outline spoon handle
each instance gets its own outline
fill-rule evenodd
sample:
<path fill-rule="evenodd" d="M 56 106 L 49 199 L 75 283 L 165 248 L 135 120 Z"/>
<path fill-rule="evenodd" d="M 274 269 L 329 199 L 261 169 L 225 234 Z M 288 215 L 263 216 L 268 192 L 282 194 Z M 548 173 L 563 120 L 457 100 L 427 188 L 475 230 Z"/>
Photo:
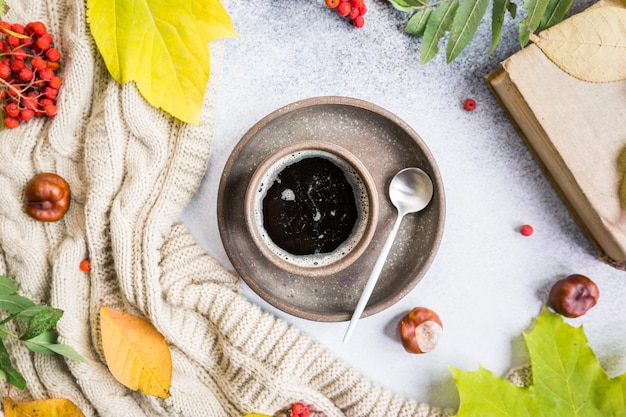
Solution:
<path fill-rule="evenodd" d="M 347 330 L 344 336 L 343 342 L 346 343 L 348 342 L 356 325 L 362 314 L 367 304 L 380 275 L 394 241 L 404 214 L 398 214 L 394 224 L 384 244 L 368 279 L 352 316 Z"/>

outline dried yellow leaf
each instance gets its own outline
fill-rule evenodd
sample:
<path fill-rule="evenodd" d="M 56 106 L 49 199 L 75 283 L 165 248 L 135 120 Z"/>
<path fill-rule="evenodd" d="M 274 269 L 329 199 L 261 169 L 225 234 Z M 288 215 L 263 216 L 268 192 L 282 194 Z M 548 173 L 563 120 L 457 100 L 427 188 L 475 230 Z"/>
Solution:
<path fill-rule="evenodd" d="M 168 398 L 171 381 L 172 369 L 171 355 L 164 337 L 151 323 L 138 317 L 103 306 L 100 311 L 100 318 L 103 349 L 107 365 L 113 376 L 121 383 L 131 389 L 141 391 L 146 394 L 157 396 L 163 398 Z"/>
<path fill-rule="evenodd" d="M 71 401 L 64 398 L 52 399 L 24 402 L 15 401 L 7 396 L 4 401 L 4 417 L 84 417 L 82 411 Z"/>
<path fill-rule="evenodd" d="M 607 6 L 588 9 L 530 38 L 545 54 L 552 61 L 564 71 L 572 76 L 585 81 L 596 82 L 608 82 L 626 79 L 626 8 L 615 6 Z"/>

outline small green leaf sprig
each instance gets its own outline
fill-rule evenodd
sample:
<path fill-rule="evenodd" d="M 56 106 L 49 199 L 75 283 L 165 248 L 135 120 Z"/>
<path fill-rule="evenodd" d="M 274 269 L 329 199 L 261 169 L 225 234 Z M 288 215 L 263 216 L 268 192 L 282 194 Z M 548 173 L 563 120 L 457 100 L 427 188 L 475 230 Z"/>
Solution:
<path fill-rule="evenodd" d="M 454 61 L 470 42 L 484 17 L 489 5 L 493 1 L 491 21 L 492 32 L 490 54 L 494 51 L 500 42 L 505 18 L 507 11 L 514 20 L 517 13 L 517 4 L 510 0 L 388 0 L 395 8 L 410 15 L 404 29 L 406 33 L 423 38 L 420 53 L 420 62 L 425 64 L 438 54 L 440 40 L 448 35 L 445 54 L 447 63 Z M 528 14 L 519 23 L 519 36 L 521 48 L 529 42 L 530 33 L 546 29 L 560 22 L 565 16 L 571 7 L 573 0 L 524 0 L 522 6 Z"/>
<path fill-rule="evenodd" d="M 0 310 L 4 310 L 8 315 L 0 321 L 0 378 L 20 389 L 24 389 L 26 385 L 25 379 L 13 366 L 8 352 L 4 343 L 4 338 L 12 337 L 20 341 L 33 352 L 50 355 L 57 354 L 79 362 L 86 362 L 86 359 L 69 346 L 57 342 L 58 334 L 55 328 L 57 323 L 63 314 L 62 310 L 45 305 L 37 305 L 29 299 L 18 294 L 15 282 L 7 276 L 0 275 Z M 18 334 L 7 329 L 6 324 L 12 321 L 16 322 L 16 328 L 20 330 Z"/>

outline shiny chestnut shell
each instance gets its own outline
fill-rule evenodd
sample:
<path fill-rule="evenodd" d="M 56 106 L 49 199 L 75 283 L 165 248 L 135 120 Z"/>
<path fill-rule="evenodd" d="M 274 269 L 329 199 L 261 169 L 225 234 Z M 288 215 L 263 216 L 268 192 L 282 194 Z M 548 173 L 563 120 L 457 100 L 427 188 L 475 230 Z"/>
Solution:
<path fill-rule="evenodd" d="M 56 174 L 47 172 L 38 174 L 27 183 L 25 190 L 25 211 L 32 217 L 38 220 L 46 222 L 53 222 L 62 218 L 69 208 L 71 195 L 69 184 L 63 178 Z"/>
<path fill-rule="evenodd" d="M 443 328 L 440 318 L 434 311 L 424 307 L 416 307 L 404 316 L 398 325 L 398 333 L 402 342 L 403 346 L 407 352 L 419 354 L 429 352 L 435 348 L 441 335 Z"/>
<path fill-rule="evenodd" d="M 566 317 L 571 318 L 582 316 L 597 303 L 599 296 L 599 290 L 596 284 L 592 280 L 585 276 L 580 274 L 573 274 L 558 281 L 552 287 L 549 296 L 548 305 L 556 312 Z"/>

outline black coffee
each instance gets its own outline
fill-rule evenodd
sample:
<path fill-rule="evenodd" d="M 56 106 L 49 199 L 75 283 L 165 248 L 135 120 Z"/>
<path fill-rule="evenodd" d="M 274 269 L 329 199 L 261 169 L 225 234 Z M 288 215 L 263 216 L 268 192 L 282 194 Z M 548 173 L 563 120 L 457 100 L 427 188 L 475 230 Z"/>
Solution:
<path fill-rule="evenodd" d="M 272 241 L 287 252 L 296 255 L 308 255 L 333 251 L 350 236 L 358 216 L 354 192 L 342 169 L 329 160 L 321 157 L 308 157 L 288 166 L 281 171 L 263 199 L 263 225 Z"/>

